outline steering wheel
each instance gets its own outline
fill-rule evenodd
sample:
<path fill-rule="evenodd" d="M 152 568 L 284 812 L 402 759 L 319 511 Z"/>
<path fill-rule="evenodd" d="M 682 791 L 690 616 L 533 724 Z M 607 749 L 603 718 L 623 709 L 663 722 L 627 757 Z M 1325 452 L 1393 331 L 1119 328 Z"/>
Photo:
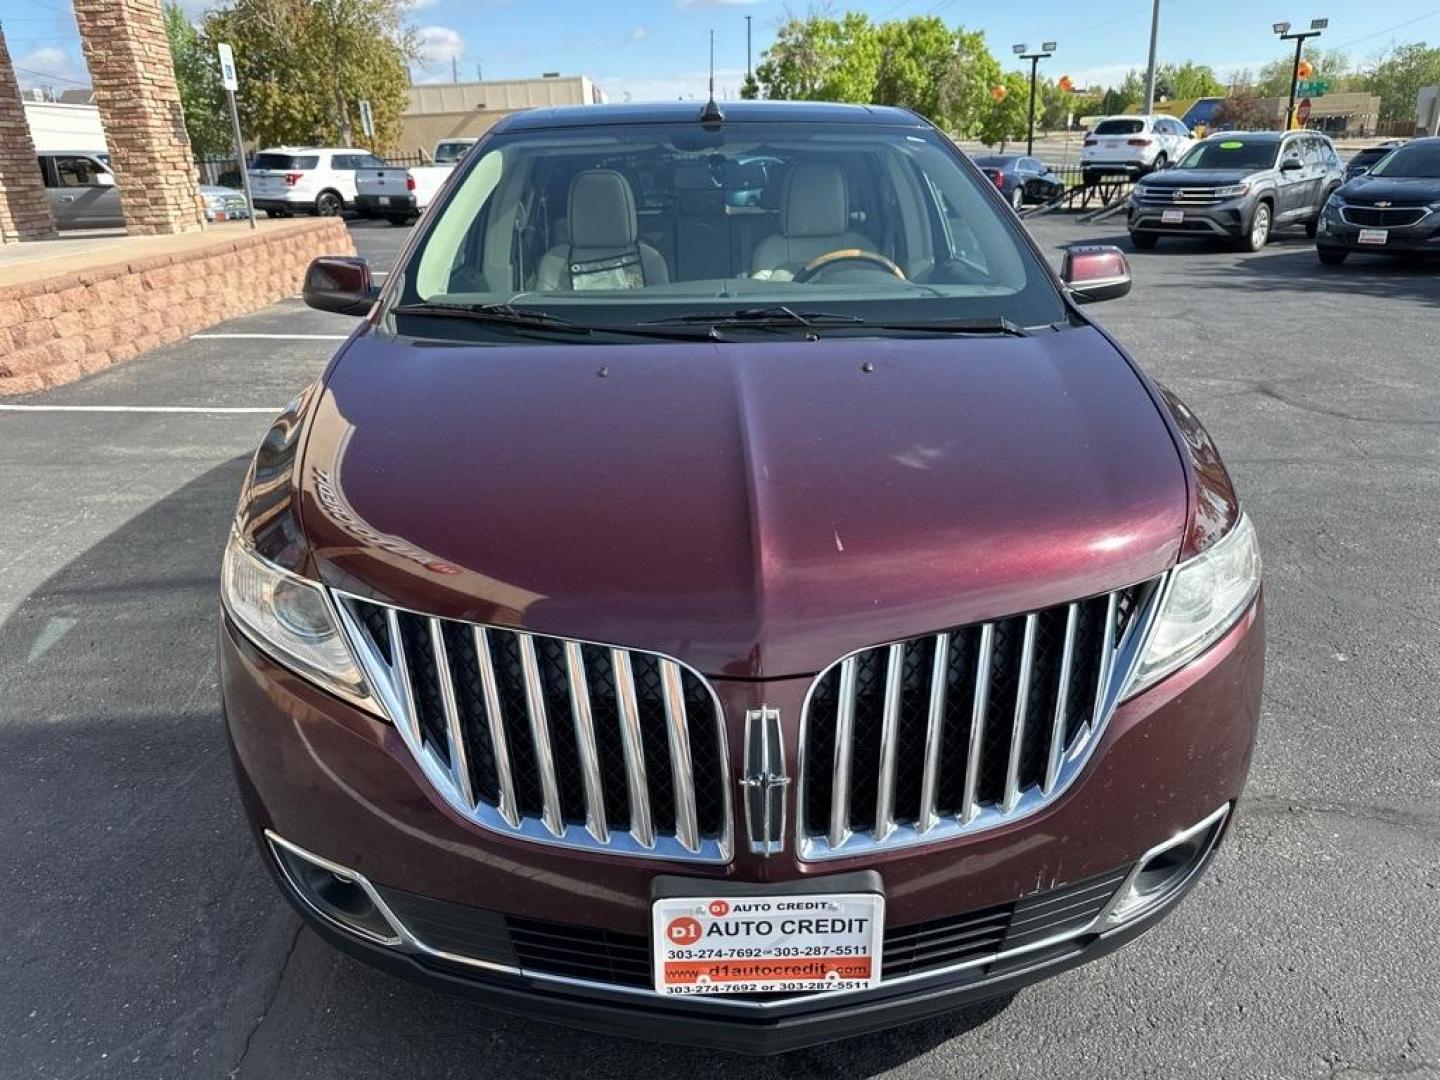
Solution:
<path fill-rule="evenodd" d="M 906 280 L 905 274 L 897 264 L 883 255 L 861 249 L 839 249 L 823 254 L 806 263 L 791 279 L 796 283 L 804 283 L 813 279 L 818 275 L 847 263 L 857 263 L 869 269 L 878 269 L 901 280 Z"/>

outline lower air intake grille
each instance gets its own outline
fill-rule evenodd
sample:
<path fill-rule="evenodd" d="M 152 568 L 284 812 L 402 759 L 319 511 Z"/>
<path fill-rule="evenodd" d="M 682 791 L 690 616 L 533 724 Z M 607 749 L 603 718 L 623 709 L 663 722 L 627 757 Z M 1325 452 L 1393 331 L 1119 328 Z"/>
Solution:
<path fill-rule="evenodd" d="M 1159 579 L 1109 594 L 1016 617 L 864 650 L 831 666 L 813 683 L 802 720 L 800 848 L 805 859 L 844 857 L 880 848 L 941 841 L 1024 817 L 1056 798 L 1086 761 L 1128 675 L 1159 592 Z"/>
<path fill-rule="evenodd" d="M 727 756 L 720 706 L 705 678 L 680 663 L 658 655 L 421 615 L 348 595 L 338 595 L 344 621 L 369 678 L 426 777 L 450 805 L 487 828 L 541 842 L 690 861 L 722 862 L 730 856 Z"/>

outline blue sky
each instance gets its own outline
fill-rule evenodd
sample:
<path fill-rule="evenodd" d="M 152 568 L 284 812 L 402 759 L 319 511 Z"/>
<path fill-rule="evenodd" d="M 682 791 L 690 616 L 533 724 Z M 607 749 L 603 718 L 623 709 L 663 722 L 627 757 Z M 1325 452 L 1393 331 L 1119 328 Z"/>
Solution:
<path fill-rule="evenodd" d="M 450 81 L 453 63 L 462 80 L 535 76 L 546 70 L 590 75 L 613 100 L 649 100 L 704 95 L 709 29 L 716 30 L 717 87 L 724 97 L 737 94 L 745 66 L 745 16 L 752 16 L 756 61 L 788 12 L 807 9 L 791 0 L 422 0 L 410 0 L 410 20 L 419 33 L 424 56 L 412 72 L 416 81 Z M 1330 28 L 1320 43 L 1345 48 L 1357 62 L 1367 60 L 1390 44 L 1419 39 L 1440 41 L 1440 10 L 1428 0 L 1392 0 L 1376 9 L 1350 2 L 1329 7 L 1293 0 L 1162 0 L 1160 59 L 1210 62 L 1222 76 L 1239 67 L 1256 67 L 1282 53 L 1269 28 L 1274 21 L 1307 22 L 1312 16 L 1330 16 Z M 984 30 L 992 50 L 1008 64 L 1011 44 L 1055 39 L 1060 47 L 1047 68 L 1052 76 L 1068 74 L 1080 85 L 1113 83 L 1146 61 L 1150 0 L 1122 0 L 1095 5 L 1045 0 L 979 5 L 961 0 L 864 0 L 832 8 L 862 10 L 879 19 L 932 13 L 967 28 Z M 67 0 L 0 0 L 0 17 L 13 58 L 26 85 L 49 83 L 61 88 L 87 80 Z M 182 0 L 194 14 L 208 6 L 203 0 Z"/>

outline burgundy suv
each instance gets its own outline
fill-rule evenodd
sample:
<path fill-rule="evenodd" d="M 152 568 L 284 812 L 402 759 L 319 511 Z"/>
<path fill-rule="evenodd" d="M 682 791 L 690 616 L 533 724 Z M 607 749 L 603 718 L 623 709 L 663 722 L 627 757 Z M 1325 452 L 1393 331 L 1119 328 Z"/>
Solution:
<path fill-rule="evenodd" d="M 997 995 L 1110 951 L 1153 926 L 1199 877 L 1224 833 L 1251 760 L 1264 670 L 1257 540 L 1210 439 L 1186 406 L 1152 382 L 1080 306 L 1128 290 L 1128 267 L 1114 248 L 1071 249 L 1057 277 L 988 180 L 939 131 L 905 111 L 801 103 L 543 109 L 502 120 L 459 166 L 379 291 L 361 259 L 318 259 L 306 279 L 312 306 L 364 316 L 323 376 L 278 419 L 254 458 L 223 562 L 222 691 L 240 786 L 263 853 L 285 894 L 323 937 L 380 967 L 528 1015 L 608 1031 L 765 1053 L 856 1034 Z"/>

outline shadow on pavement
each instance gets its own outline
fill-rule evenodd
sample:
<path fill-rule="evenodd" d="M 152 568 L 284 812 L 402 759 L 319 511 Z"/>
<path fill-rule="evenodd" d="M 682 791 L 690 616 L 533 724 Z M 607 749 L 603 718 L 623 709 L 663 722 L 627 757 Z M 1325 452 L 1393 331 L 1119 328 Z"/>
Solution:
<path fill-rule="evenodd" d="M 213 469 L 142 512 L 45 581 L 0 628 L 0 890 L 0 1059 L 33 1076 L 156 1077 L 306 1077 L 665 1076 L 744 1072 L 754 1076 L 874 1075 L 895 1067 L 990 1020 L 1004 1008 L 1004 1000 L 869 1038 L 760 1061 L 583 1034 L 483 1010 L 471 1003 L 407 984 L 339 956 L 301 926 L 265 874 L 246 828 L 231 774 L 217 695 L 214 650 L 220 553 L 246 464 L 242 456 Z"/>

